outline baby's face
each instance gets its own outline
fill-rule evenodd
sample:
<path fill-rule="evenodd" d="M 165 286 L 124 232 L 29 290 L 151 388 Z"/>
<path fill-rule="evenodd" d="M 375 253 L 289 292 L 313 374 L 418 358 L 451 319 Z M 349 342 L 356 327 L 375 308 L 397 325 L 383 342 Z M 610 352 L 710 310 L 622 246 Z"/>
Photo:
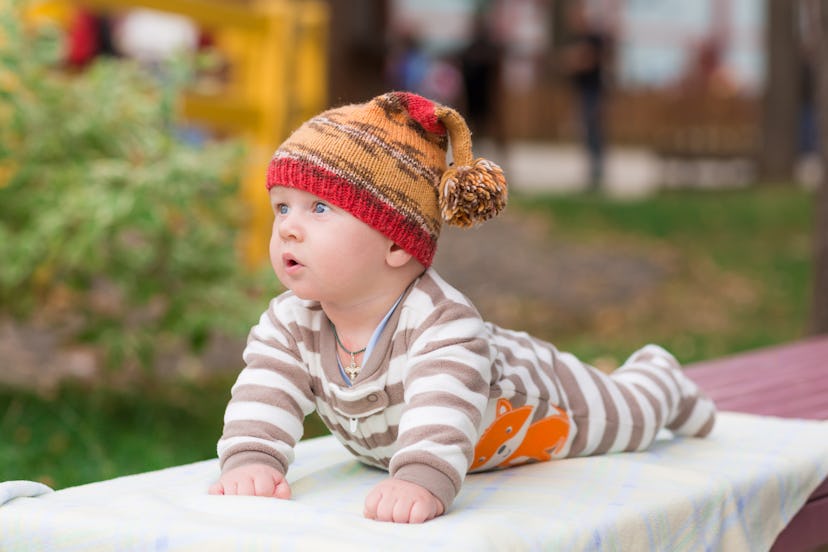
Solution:
<path fill-rule="evenodd" d="M 331 204 L 310 193 L 298 189 L 276 186 L 269 191 L 274 217 L 270 246 L 270 260 L 275 273 L 284 286 L 293 291 L 301 298 L 327 302 L 353 301 L 370 292 L 386 263 L 386 254 L 392 244 L 390 240 L 346 211 Z"/>

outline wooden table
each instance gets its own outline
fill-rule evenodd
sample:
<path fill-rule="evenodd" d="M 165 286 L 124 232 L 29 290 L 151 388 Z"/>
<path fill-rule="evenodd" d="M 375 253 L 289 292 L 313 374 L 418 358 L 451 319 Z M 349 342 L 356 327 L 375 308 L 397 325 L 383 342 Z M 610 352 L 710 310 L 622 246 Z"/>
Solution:
<path fill-rule="evenodd" d="M 719 410 L 792 418 L 828 420 L 828 334 L 781 346 L 777 346 L 686 366 L 686 374 L 701 386 L 715 401 Z M 772 550 L 776 552 L 810 551 L 821 545 L 828 545 L 828 478 L 812 494 L 806 503 L 778 537 Z"/>

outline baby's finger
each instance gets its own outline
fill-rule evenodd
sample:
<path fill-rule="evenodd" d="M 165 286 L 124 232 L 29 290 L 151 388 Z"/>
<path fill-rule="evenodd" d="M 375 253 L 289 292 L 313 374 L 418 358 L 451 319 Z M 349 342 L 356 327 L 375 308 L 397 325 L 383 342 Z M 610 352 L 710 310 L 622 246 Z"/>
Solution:
<path fill-rule="evenodd" d="M 437 515 L 436 508 L 434 508 L 433 504 L 428 501 L 416 501 L 411 508 L 409 523 L 423 523 L 430 520 Z"/>
<path fill-rule="evenodd" d="M 265 476 L 255 477 L 252 482 L 254 496 L 268 497 L 272 497 L 276 495 L 276 482 L 273 477 Z"/>
<path fill-rule="evenodd" d="M 274 491 L 274 497 L 282 499 L 290 499 L 291 495 L 291 490 L 289 485 L 286 479 L 282 478 L 281 480 L 277 480 Z"/>
<path fill-rule="evenodd" d="M 410 523 L 413 504 L 411 500 L 398 497 L 393 507 L 392 516 L 392 520 L 396 523 Z"/>
<path fill-rule="evenodd" d="M 397 500 L 392 496 L 381 495 L 376 508 L 375 520 L 388 522 L 393 521 L 394 510 Z"/>
<path fill-rule="evenodd" d="M 366 497 L 365 501 L 364 510 L 364 516 L 368 519 L 372 519 L 376 520 L 377 511 L 377 507 L 380 499 L 381 498 L 381 494 L 375 490 L 372 490 Z"/>
<path fill-rule="evenodd" d="M 242 479 L 237 481 L 234 494 L 238 495 L 247 496 L 255 496 L 255 485 L 254 478 L 246 477 Z"/>

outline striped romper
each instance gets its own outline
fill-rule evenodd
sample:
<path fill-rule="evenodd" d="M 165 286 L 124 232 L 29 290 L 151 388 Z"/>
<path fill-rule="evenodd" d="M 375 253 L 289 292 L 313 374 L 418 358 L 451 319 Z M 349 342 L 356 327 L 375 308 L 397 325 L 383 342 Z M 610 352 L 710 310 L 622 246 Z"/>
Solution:
<path fill-rule="evenodd" d="M 540 340 L 484 322 L 468 300 L 430 268 L 406 290 L 352 386 L 345 382 L 339 368 L 333 331 L 320 305 L 286 292 L 275 298 L 250 333 L 244 355 L 245 366 L 233 388 L 217 450 L 223 471 L 248 463 L 267 463 L 285 474 L 293 458 L 293 448 L 302 435 L 304 417 L 316 410 L 333 435 L 360 461 L 388 470 L 392 477 L 419 484 L 434 494 L 447 509 L 456 496 L 467 473 L 556 458 L 642 450 L 651 444 L 662 427 L 681 435 L 702 437 L 712 430 L 716 408 L 682 372 L 673 355 L 651 344 L 634 353 L 623 366 L 609 376 Z"/>

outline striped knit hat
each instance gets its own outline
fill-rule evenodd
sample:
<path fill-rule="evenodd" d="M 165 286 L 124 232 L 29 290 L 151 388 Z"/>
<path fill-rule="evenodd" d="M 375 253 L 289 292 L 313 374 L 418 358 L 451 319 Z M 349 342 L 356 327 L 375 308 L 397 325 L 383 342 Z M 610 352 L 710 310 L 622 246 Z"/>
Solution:
<path fill-rule="evenodd" d="M 466 227 L 480 223 L 498 214 L 505 206 L 508 195 L 502 169 L 488 160 L 472 157 L 470 131 L 457 111 L 414 94 L 405 92 L 390 92 L 362 104 L 348 105 L 326 111 L 303 124 L 276 150 L 268 168 L 267 189 L 277 186 L 287 186 L 307 191 L 345 210 L 391 239 L 426 267 L 431 265 L 443 219 L 451 225 Z M 448 168 L 446 158 L 449 142 L 455 162 Z"/>

